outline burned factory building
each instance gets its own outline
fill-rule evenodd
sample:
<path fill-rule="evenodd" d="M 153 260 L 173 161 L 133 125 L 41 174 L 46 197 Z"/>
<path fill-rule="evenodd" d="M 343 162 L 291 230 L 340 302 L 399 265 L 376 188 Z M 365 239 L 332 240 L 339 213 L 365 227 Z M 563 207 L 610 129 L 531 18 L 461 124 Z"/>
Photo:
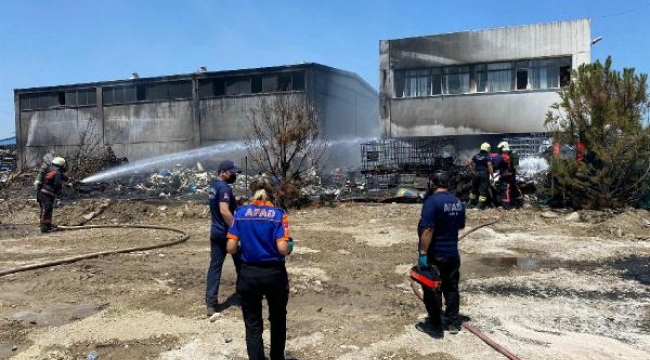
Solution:
<path fill-rule="evenodd" d="M 418 138 L 436 136 L 455 136 L 460 151 L 465 147 L 474 149 L 481 142 L 511 136 L 527 135 L 545 132 L 544 117 L 550 106 L 559 99 L 557 92 L 569 83 L 572 69 L 590 61 L 590 23 L 588 19 L 452 33 L 392 40 L 380 40 L 380 109 L 382 136 L 389 138 Z"/>
<path fill-rule="evenodd" d="M 259 105 L 263 99 L 272 100 L 281 97 L 292 96 L 311 103 L 317 109 L 325 139 L 379 136 L 378 92 L 356 74 L 315 63 L 294 65 L 227 71 L 209 72 L 204 68 L 190 74 L 144 78 L 134 77 L 122 80 L 15 90 L 16 138 L 21 164 L 33 165 L 45 151 L 53 151 L 59 154 L 68 154 L 83 146 L 84 134 L 89 128 L 93 128 L 93 136 L 103 144 L 110 145 L 117 156 L 135 160 L 217 144 L 243 140 L 251 132 L 247 117 L 251 109 Z"/>

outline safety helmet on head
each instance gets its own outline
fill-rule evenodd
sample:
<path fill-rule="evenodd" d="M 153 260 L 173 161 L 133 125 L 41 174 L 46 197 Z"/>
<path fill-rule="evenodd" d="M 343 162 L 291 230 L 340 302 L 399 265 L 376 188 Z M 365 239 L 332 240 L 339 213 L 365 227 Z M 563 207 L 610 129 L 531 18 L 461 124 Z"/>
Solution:
<path fill-rule="evenodd" d="M 485 142 L 482 145 L 481 143 L 480 150 L 483 151 L 490 151 L 491 147 L 489 143 Z"/>
<path fill-rule="evenodd" d="M 509 147 L 509 146 L 508 142 L 504 141 L 500 142 L 497 146 L 498 149 L 500 149 L 504 147 Z"/>
<path fill-rule="evenodd" d="M 510 151 L 510 149 L 507 143 L 506 145 L 505 145 L 501 147 L 501 151 L 504 152 Z"/>
<path fill-rule="evenodd" d="M 66 161 L 65 160 L 64 158 L 60 157 L 56 157 L 51 161 L 52 165 L 55 165 L 60 167 L 65 166 Z"/>
<path fill-rule="evenodd" d="M 449 186 L 449 177 L 446 172 L 440 171 L 436 171 L 436 172 L 430 175 L 429 180 L 431 188 L 435 189 L 436 188 L 448 188 Z"/>

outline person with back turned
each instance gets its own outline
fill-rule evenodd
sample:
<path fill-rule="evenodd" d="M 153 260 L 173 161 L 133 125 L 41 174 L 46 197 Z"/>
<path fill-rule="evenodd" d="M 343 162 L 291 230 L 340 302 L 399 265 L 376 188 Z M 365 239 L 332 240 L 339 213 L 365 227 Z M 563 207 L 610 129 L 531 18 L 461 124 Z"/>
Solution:
<path fill-rule="evenodd" d="M 51 160 L 51 164 L 37 178 L 35 184 L 37 191 L 37 199 L 40 209 L 40 229 L 41 233 L 48 233 L 53 230 L 52 219 L 54 203 L 56 198 L 62 195 L 63 183 L 70 180 L 66 174 L 65 159 L 61 157 L 56 157 Z"/>
<path fill-rule="evenodd" d="M 231 185 L 235 182 L 237 174 L 243 172 L 233 161 L 227 160 L 220 163 L 218 169 L 218 177 L 211 182 L 208 194 L 211 217 L 210 243 L 211 251 L 211 258 L 207 276 L 205 301 L 207 306 L 207 315 L 211 316 L 222 309 L 218 302 L 218 295 L 223 264 L 225 260 L 226 254 L 227 235 L 229 227 L 233 220 L 233 214 L 237 207 L 237 203 L 232 191 Z M 238 260 L 233 256 L 233 261 L 235 266 L 235 270 L 238 271 Z"/>
<path fill-rule="evenodd" d="M 465 227 L 465 211 L 461 200 L 448 191 L 449 179 L 444 172 L 436 172 L 430 178 L 428 184 L 428 195 L 424 200 L 418 225 L 419 247 L 419 267 L 435 266 L 440 274 L 441 284 L 440 290 L 423 289 L 424 302 L 428 315 L 427 319 L 416 324 L 417 329 L 437 338 L 442 337 L 445 323 L 451 334 L 456 334 L 460 330 L 459 305 L 460 298 L 458 289 L 460 274 L 460 257 L 458 249 L 458 231 Z M 442 310 L 442 296 L 445 303 L 444 320 Z"/>
<path fill-rule="evenodd" d="M 490 181 L 493 176 L 493 163 L 490 154 L 490 143 L 483 143 L 480 147 L 480 152 L 472 157 L 468 164 L 475 171 L 472 180 L 472 188 L 469 195 L 469 204 L 473 206 L 476 205 L 477 199 L 479 209 L 485 209 L 489 193 L 490 185 Z"/>
<path fill-rule="evenodd" d="M 273 185 L 269 178 L 260 178 L 251 185 L 251 189 L 254 193 L 251 204 L 240 208 L 235 213 L 233 223 L 229 230 L 227 249 L 230 254 L 237 254 L 240 262 L 240 268 L 235 289 L 240 298 L 246 333 L 247 352 L 250 360 L 264 360 L 262 304 L 263 296 L 267 299 L 271 329 L 270 360 L 285 360 L 286 330 L 286 310 L 289 294 L 289 283 L 284 259 L 293 250 L 293 242 L 289 235 L 289 229 L 286 213 L 273 205 Z"/>

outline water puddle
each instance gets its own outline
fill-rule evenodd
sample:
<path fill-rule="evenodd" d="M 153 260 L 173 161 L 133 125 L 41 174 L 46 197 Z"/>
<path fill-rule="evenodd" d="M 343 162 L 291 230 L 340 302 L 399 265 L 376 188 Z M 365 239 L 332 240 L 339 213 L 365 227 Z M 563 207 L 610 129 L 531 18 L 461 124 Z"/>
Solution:
<path fill-rule="evenodd" d="M 60 304 L 37 310 L 27 310 L 19 312 L 7 317 L 8 320 L 13 321 L 23 322 L 42 327 L 49 326 L 60 326 L 92 315 L 102 310 L 104 307 L 103 305 L 89 304 L 76 305 Z"/>
<path fill-rule="evenodd" d="M 485 278 L 501 276 L 513 273 L 523 273 L 535 271 L 543 268 L 556 267 L 560 264 L 548 260 L 529 257 L 503 256 L 482 256 L 467 254 L 461 256 L 461 275 L 465 278 Z"/>

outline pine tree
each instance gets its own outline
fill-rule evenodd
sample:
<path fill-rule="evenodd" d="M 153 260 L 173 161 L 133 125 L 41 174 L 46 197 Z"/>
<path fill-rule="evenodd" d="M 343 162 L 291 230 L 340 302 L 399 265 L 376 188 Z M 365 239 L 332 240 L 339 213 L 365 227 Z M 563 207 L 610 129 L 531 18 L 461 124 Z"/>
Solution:
<path fill-rule="evenodd" d="M 650 179 L 650 130 L 644 120 L 650 106 L 647 90 L 647 74 L 636 74 L 634 68 L 626 68 L 621 72 L 612 69 L 612 60 L 609 56 L 603 65 L 600 61 L 590 64 L 584 64 L 572 72 L 572 82 L 559 93 L 560 101 L 552 106 L 546 117 L 546 127 L 553 132 L 554 139 L 562 144 L 577 146 L 580 142 L 587 147 L 582 160 L 553 158 L 551 162 L 551 171 L 557 182 L 558 187 L 573 204 L 587 208 L 616 208 L 628 205 L 636 206 L 648 191 Z"/>

